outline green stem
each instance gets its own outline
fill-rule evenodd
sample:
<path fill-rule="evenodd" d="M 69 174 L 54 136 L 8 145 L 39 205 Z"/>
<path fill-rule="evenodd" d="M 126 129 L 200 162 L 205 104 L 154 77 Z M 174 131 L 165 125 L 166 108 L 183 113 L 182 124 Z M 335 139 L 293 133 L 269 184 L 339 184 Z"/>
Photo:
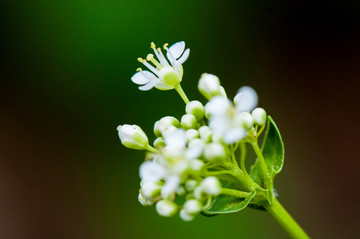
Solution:
<path fill-rule="evenodd" d="M 245 175 L 248 175 L 245 164 L 246 154 L 246 145 L 244 143 L 240 143 L 240 153 L 241 151 L 240 164 L 241 170 L 243 171 Z"/>
<path fill-rule="evenodd" d="M 251 141 L 251 144 L 259 161 L 261 169 L 263 173 L 264 177 L 264 184 L 267 189 L 270 185 L 270 174 L 268 170 L 267 165 L 263 156 L 261 150 L 258 145 L 257 140 L 253 141 Z"/>
<path fill-rule="evenodd" d="M 232 162 L 236 167 L 239 167 L 236 159 L 235 153 L 235 149 L 233 145 L 230 145 L 231 156 Z"/>
<path fill-rule="evenodd" d="M 287 232 L 292 238 L 297 239 L 306 239 L 310 238 L 299 225 L 283 207 L 276 198 L 273 198 L 272 204 L 267 208 L 266 207 L 267 210 L 278 222 Z"/>
<path fill-rule="evenodd" d="M 153 153 L 160 153 L 160 151 L 156 149 L 149 145 L 148 145 L 144 148 L 147 150 Z"/>
<path fill-rule="evenodd" d="M 189 104 L 189 100 L 182 88 L 180 84 L 177 84 L 179 85 L 175 87 L 175 89 L 184 101 L 186 105 L 188 102 Z"/>
<path fill-rule="evenodd" d="M 240 198 L 246 198 L 252 194 L 248 192 L 246 192 L 240 191 L 232 189 L 224 188 L 222 188 L 220 192 L 220 194 L 224 194 Z"/>

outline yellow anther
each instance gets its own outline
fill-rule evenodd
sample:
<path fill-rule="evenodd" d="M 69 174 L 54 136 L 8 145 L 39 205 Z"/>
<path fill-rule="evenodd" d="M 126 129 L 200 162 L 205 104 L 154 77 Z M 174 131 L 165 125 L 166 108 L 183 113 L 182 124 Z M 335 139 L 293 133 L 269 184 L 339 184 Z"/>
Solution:
<path fill-rule="evenodd" d="M 139 58 L 136 59 L 141 63 L 143 62 L 143 60 L 140 56 Z"/>
<path fill-rule="evenodd" d="M 121 126 L 120 124 L 117 128 L 118 132 L 120 130 Z"/>
<path fill-rule="evenodd" d="M 136 71 L 138 72 L 142 71 L 142 68 L 137 68 Z"/>
<path fill-rule="evenodd" d="M 154 42 L 151 42 L 151 47 L 152 49 L 156 48 L 156 44 L 155 46 Z"/>
<path fill-rule="evenodd" d="M 163 45 L 163 47 L 166 51 L 168 48 L 167 46 L 170 44 L 166 43 Z"/>
<path fill-rule="evenodd" d="M 152 54 L 148 54 L 146 58 L 148 60 L 146 61 L 151 61 L 154 57 L 154 55 Z"/>
<path fill-rule="evenodd" d="M 161 48 L 157 48 L 157 51 L 160 52 L 161 50 Z"/>

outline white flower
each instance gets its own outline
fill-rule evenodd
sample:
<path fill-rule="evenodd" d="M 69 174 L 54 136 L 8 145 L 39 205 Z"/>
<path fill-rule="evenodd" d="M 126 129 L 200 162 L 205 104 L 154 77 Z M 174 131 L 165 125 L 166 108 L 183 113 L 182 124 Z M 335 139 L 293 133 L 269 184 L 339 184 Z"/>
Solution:
<path fill-rule="evenodd" d="M 140 69 L 139 67 L 137 74 L 136 72 L 131 79 L 135 84 L 141 85 L 138 89 L 145 91 L 152 89 L 154 87 L 160 90 L 168 90 L 173 89 L 178 86 L 182 79 L 183 75 L 183 70 L 182 65 L 188 58 L 190 53 L 190 49 L 185 49 L 185 42 L 181 41 L 176 43 L 169 48 L 167 47 L 168 43 L 164 45 L 164 49 L 168 52 L 166 54 L 167 60 L 165 57 L 160 48 L 156 48 L 155 44 L 151 42 L 151 47 L 159 61 L 157 61 L 153 54 L 149 54 L 146 59 L 138 58 L 139 62 L 143 63 L 150 71 Z M 153 63 L 152 66 L 149 62 Z"/>
<path fill-rule="evenodd" d="M 191 221 L 193 220 L 195 216 L 190 214 L 183 209 L 181 209 L 179 215 L 180 213 L 180 218 L 185 221 Z"/>
<path fill-rule="evenodd" d="M 146 199 L 150 200 L 155 198 L 160 195 L 161 189 L 161 187 L 159 183 L 158 182 L 146 181 L 142 181 L 141 186 L 142 194 L 145 198 Z"/>
<path fill-rule="evenodd" d="M 238 111 L 241 112 L 249 112 L 255 108 L 258 102 L 258 99 L 257 94 L 254 89 L 248 86 L 244 86 L 239 89 L 237 94 L 234 98 L 234 102 Z"/>
<path fill-rule="evenodd" d="M 145 161 L 140 167 L 140 178 L 144 181 L 149 181 L 156 182 L 166 177 L 166 169 L 159 163 L 155 161 Z"/>
<path fill-rule="evenodd" d="M 132 149 L 136 149 L 140 150 L 145 149 L 149 146 L 148 141 L 148 139 L 146 135 L 139 126 L 135 125 L 131 125 L 125 124 L 126 125 L 118 126 L 117 130 L 118 130 L 119 137 L 121 141 L 124 146 Z"/>
<path fill-rule="evenodd" d="M 210 143 L 206 145 L 204 151 L 204 156 L 206 160 L 213 161 L 221 161 L 226 159 L 227 155 L 225 147 L 222 144 L 218 143 Z"/>
<path fill-rule="evenodd" d="M 184 154 L 186 146 L 186 134 L 184 130 L 182 129 L 178 129 L 174 130 L 165 135 L 164 137 L 166 144 L 165 151 L 168 156 L 173 157 L 178 157 Z"/>
<path fill-rule="evenodd" d="M 215 177 L 211 177 L 213 176 L 209 177 L 208 177 L 203 180 L 200 186 L 204 192 L 208 194 L 209 195 L 214 196 L 218 196 L 216 195 L 220 194 L 221 188 L 221 184 L 219 180 Z"/>
<path fill-rule="evenodd" d="M 189 199 L 191 200 L 187 200 L 184 204 L 184 210 L 189 214 L 195 214 L 199 213 L 202 209 L 202 207 L 201 202 L 195 199 Z"/>
<path fill-rule="evenodd" d="M 253 118 L 255 123 L 259 125 L 263 125 L 265 124 L 267 115 L 264 109 L 260 108 L 257 108 L 253 110 L 251 114 Z"/>
<path fill-rule="evenodd" d="M 197 120 L 199 121 L 203 119 L 205 112 L 203 104 L 201 102 L 194 100 L 195 101 L 190 101 L 186 106 L 186 113 L 194 115 Z"/>
<path fill-rule="evenodd" d="M 255 103 L 257 102 L 257 96 L 256 98 L 256 102 L 254 100 L 254 93 L 256 95 L 255 91 L 251 91 L 249 87 L 241 88 L 237 96 L 234 101 L 237 102 L 236 107 L 226 98 L 219 96 L 214 97 L 206 104 L 205 109 L 206 113 L 209 117 L 210 121 L 209 126 L 213 130 L 215 138 L 220 137 L 226 144 L 230 144 L 235 143 L 241 140 L 246 137 L 249 129 L 253 126 L 254 122 L 252 117 L 249 112 L 245 111 L 253 108 Z M 201 131 L 200 134 L 201 137 Z"/>
<path fill-rule="evenodd" d="M 160 200 L 156 205 L 156 209 L 159 214 L 160 215 L 166 217 L 170 217 L 176 214 L 177 210 L 178 210 L 178 206 L 174 202 L 166 200 Z"/>

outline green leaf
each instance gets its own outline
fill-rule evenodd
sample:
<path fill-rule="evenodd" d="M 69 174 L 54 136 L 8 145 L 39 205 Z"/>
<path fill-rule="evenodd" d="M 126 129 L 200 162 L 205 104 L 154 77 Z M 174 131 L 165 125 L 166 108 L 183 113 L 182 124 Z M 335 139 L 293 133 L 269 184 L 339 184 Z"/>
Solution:
<path fill-rule="evenodd" d="M 249 203 L 256 193 L 256 191 L 253 191 L 251 195 L 249 197 L 245 198 L 238 198 L 233 196 L 227 195 L 220 195 L 214 199 L 214 200 L 210 208 L 203 212 L 207 215 L 221 214 L 237 212 L 244 209 Z"/>
<path fill-rule="evenodd" d="M 273 180 L 276 174 L 280 172 L 283 166 L 284 160 L 284 145 L 279 131 L 275 123 L 272 118 L 268 116 L 267 130 L 265 136 L 262 146 L 262 153 L 265 161 L 269 170 L 271 177 L 270 182 L 272 187 Z M 261 186 L 264 187 L 264 175 L 262 175 L 262 171 L 258 160 L 256 160 L 255 164 L 251 167 L 250 171 L 250 175 L 253 180 Z"/>

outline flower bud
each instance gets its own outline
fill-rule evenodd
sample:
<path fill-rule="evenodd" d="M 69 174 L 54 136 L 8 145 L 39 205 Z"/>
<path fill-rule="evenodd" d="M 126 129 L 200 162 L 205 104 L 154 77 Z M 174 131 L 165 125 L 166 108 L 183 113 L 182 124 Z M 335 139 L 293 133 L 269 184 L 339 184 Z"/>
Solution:
<path fill-rule="evenodd" d="M 154 125 L 154 130 L 153 128 L 155 136 L 157 137 L 161 137 L 161 133 L 158 126 L 159 126 L 159 121 L 156 121 Z"/>
<path fill-rule="evenodd" d="M 185 221 L 192 221 L 195 217 L 195 216 L 188 213 L 183 209 L 181 209 L 179 215 L 180 213 L 180 218 Z"/>
<path fill-rule="evenodd" d="M 185 189 L 190 192 L 192 192 L 198 185 L 198 181 L 191 179 L 187 181 L 186 181 L 185 185 Z"/>
<path fill-rule="evenodd" d="M 192 200 L 187 200 L 184 204 L 184 210 L 189 214 L 197 214 L 202 211 L 202 206 L 200 202 L 199 201 L 195 199 L 190 199 Z"/>
<path fill-rule="evenodd" d="M 160 119 L 158 124 L 157 126 L 160 133 L 163 134 L 165 130 L 171 126 L 173 126 L 177 128 L 180 127 L 180 123 L 175 117 L 169 116 L 167 116 Z"/>
<path fill-rule="evenodd" d="M 166 145 L 165 140 L 163 138 L 159 137 L 155 139 L 153 144 L 156 149 L 160 149 L 165 147 Z"/>
<path fill-rule="evenodd" d="M 218 77 L 214 75 L 210 74 L 204 73 L 201 77 L 198 84 L 198 89 L 200 92 L 205 98 L 209 100 L 213 97 L 217 95 L 222 95 L 222 91 L 220 88 L 220 81 Z"/>
<path fill-rule="evenodd" d="M 160 195 L 161 191 L 161 187 L 158 183 L 150 181 L 145 181 L 147 182 L 142 182 L 141 187 L 141 191 L 143 196 L 147 199 L 153 199 Z"/>
<path fill-rule="evenodd" d="M 204 192 L 211 196 L 216 196 L 221 193 L 220 192 L 222 187 L 220 181 L 215 177 L 211 176 L 204 179 L 201 184 L 201 188 L 202 188 Z"/>
<path fill-rule="evenodd" d="M 147 148 L 149 144 L 148 143 L 148 139 L 146 135 L 139 126 L 135 125 L 130 125 L 127 124 L 120 126 L 117 128 L 120 139 L 123 145 L 128 148 L 142 150 Z"/>
<path fill-rule="evenodd" d="M 204 151 L 204 156 L 206 160 L 213 161 L 221 161 L 226 159 L 227 155 L 225 147 L 221 144 L 219 143 L 210 143 L 206 145 Z"/>
<path fill-rule="evenodd" d="M 178 209 L 178 205 L 175 203 L 171 201 L 167 200 L 160 200 L 156 205 L 156 209 L 159 215 L 166 217 L 170 217 L 175 215 Z"/>
<path fill-rule="evenodd" d="M 239 114 L 239 116 L 241 120 L 244 127 L 248 129 L 252 128 L 254 124 L 254 120 L 251 114 L 247 112 L 243 112 Z"/>
<path fill-rule="evenodd" d="M 212 137 L 212 133 L 213 134 L 211 129 L 207 126 L 204 126 L 200 127 L 198 131 L 199 131 L 200 137 L 205 143 L 211 142 L 210 141 Z"/>
<path fill-rule="evenodd" d="M 189 161 L 189 166 L 191 170 L 196 171 L 200 171 L 203 167 L 205 164 L 204 162 L 198 159 L 193 159 Z"/>
<path fill-rule="evenodd" d="M 185 132 L 186 138 L 188 142 L 194 139 L 199 137 L 199 132 L 197 130 L 193 129 L 190 129 Z"/>
<path fill-rule="evenodd" d="M 191 114 L 186 114 L 182 116 L 181 120 L 181 124 L 182 128 L 187 129 L 185 130 L 189 129 L 192 129 L 196 127 L 197 123 L 195 116 Z"/>
<path fill-rule="evenodd" d="M 194 159 L 198 158 L 202 155 L 204 148 L 204 144 L 202 140 L 200 139 L 194 139 L 190 141 L 188 145 L 188 149 L 186 153 L 186 157 L 189 159 Z"/>
<path fill-rule="evenodd" d="M 190 101 L 186 106 L 186 113 L 194 115 L 198 122 L 199 121 L 203 119 L 205 114 L 205 110 L 203 104 L 201 102 L 197 101 Z"/>
<path fill-rule="evenodd" d="M 141 192 L 139 192 L 138 199 L 139 202 L 144 206 L 150 206 L 154 203 L 152 202 L 154 201 L 148 200 L 143 196 Z"/>
<path fill-rule="evenodd" d="M 264 109 L 262 108 L 257 108 L 253 110 L 252 113 L 251 113 L 255 123 L 259 125 L 264 125 L 266 121 L 267 115 Z"/>

